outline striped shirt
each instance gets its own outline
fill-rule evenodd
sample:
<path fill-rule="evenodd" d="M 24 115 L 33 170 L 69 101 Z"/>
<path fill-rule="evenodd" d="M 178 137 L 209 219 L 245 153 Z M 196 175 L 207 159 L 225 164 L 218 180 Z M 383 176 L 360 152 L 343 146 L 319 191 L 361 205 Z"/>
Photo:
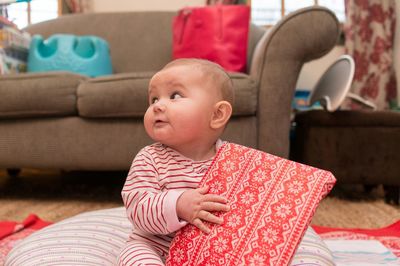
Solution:
<path fill-rule="evenodd" d="M 134 226 L 133 233 L 131 238 L 137 239 L 150 240 L 151 235 L 166 235 L 163 237 L 158 237 L 168 241 L 173 238 L 173 233 L 188 223 L 177 218 L 176 207 L 176 202 L 179 197 L 185 190 L 197 188 L 202 178 L 211 164 L 213 158 L 201 161 L 194 161 L 182 155 L 176 151 L 160 143 L 155 143 L 142 149 L 137 155 L 133 161 L 121 194 L 127 211 L 127 216 Z M 218 139 L 216 146 L 218 149 L 222 142 Z"/>

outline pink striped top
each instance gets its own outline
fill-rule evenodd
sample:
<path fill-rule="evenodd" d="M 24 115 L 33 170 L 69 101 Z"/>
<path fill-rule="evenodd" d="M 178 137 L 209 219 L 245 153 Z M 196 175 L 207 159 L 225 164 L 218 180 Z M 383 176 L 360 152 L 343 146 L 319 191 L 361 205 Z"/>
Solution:
<path fill-rule="evenodd" d="M 186 225 L 185 221 L 179 220 L 176 213 L 176 203 L 178 198 L 185 190 L 198 188 L 198 185 L 211 164 L 213 158 L 202 161 L 194 161 L 182 155 L 176 151 L 160 143 L 155 143 L 142 149 L 137 155 L 132 164 L 122 191 L 122 196 L 127 212 L 128 217 L 134 226 L 134 235 L 144 236 L 153 235 L 166 235 L 174 232 Z M 216 145 L 217 149 L 221 146 L 222 142 L 218 140 Z"/>

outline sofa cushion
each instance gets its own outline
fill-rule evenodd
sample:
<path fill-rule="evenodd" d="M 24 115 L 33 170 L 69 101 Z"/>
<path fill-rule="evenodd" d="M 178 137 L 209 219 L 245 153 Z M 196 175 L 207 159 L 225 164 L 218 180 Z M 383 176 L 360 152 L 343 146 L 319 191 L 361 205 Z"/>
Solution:
<path fill-rule="evenodd" d="M 90 118 L 105 118 L 116 117 L 120 118 L 129 117 L 143 117 L 148 105 L 147 93 L 148 89 L 148 83 L 155 72 L 138 72 L 136 73 L 127 73 L 117 74 L 110 76 L 88 79 L 80 84 L 77 91 L 78 99 L 78 111 L 80 116 Z M 235 94 L 234 115 L 254 115 L 256 111 L 257 95 L 257 83 L 246 74 L 236 73 L 230 73 L 235 89 Z"/>
<path fill-rule="evenodd" d="M 94 78 L 81 83 L 77 91 L 78 99 L 77 103 L 79 115 L 83 117 L 94 118 L 121 117 L 142 117 L 148 105 L 147 94 L 148 82 L 155 72 L 138 72 L 136 73 L 125 73 L 102 77 Z"/>
<path fill-rule="evenodd" d="M 229 73 L 232 79 L 234 85 L 235 93 L 235 101 L 233 107 L 233 115 L 236 116 L 251 115 L 255 115 L 257 107 L 258 89 L 258 85 L 256 81 L 252 79 L 249 75 L 240 73 Z"/>
<path fill-rule="evenodd" d="M 17 118 L 21 117 L 54 116 L 73 115 L 77 113 L 76 108 L 76 90 L 80 81 L 86 79 L 83 76 L 66 72 L 53 72 L 49 73 L 29 73 L 9 75 L 0 76 L 0 118 Z"/>

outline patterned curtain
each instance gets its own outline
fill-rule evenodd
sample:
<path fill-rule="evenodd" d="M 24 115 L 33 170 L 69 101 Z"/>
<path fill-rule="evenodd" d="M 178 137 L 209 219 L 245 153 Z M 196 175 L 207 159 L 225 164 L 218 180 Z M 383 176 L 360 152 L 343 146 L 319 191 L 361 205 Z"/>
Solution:
<path fill-rule="evenodd" d="M 395 0 L 346 0 L 346 22 L 344 26 L 345 38 L 345 48 L 347 53 L 353 56 L 355 63 L 355 75 L 351 90 L 354 93 L 376 104 L 378 110 L 388 109 L 390 101 L 396 100 L 396 85 L 395 74 L 393 64 L 393 50 L 396 18 L 395 9 Z M 346 107 L 353 109 L 359 109 L 359 105 L 348 102 Z"/>

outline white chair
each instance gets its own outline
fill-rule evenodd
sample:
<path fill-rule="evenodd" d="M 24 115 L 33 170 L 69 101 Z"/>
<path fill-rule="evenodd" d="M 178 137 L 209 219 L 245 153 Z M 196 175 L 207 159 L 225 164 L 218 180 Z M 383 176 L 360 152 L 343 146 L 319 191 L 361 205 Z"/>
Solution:
<path fill-rule="evenodd" d="M 324 109 L 330 112 L 336 111 L 347 97 L 357 102 L 375 110 L 376 109 L 376 105 L 349 91 L 353 80 L 355 69 L 355 64 L 353 58 L 348 55 L 342 55 L 327 69 L 318 81 L 311 93 L 310 98 L 310 107 L 316 103 L 319 102 Z"/>

